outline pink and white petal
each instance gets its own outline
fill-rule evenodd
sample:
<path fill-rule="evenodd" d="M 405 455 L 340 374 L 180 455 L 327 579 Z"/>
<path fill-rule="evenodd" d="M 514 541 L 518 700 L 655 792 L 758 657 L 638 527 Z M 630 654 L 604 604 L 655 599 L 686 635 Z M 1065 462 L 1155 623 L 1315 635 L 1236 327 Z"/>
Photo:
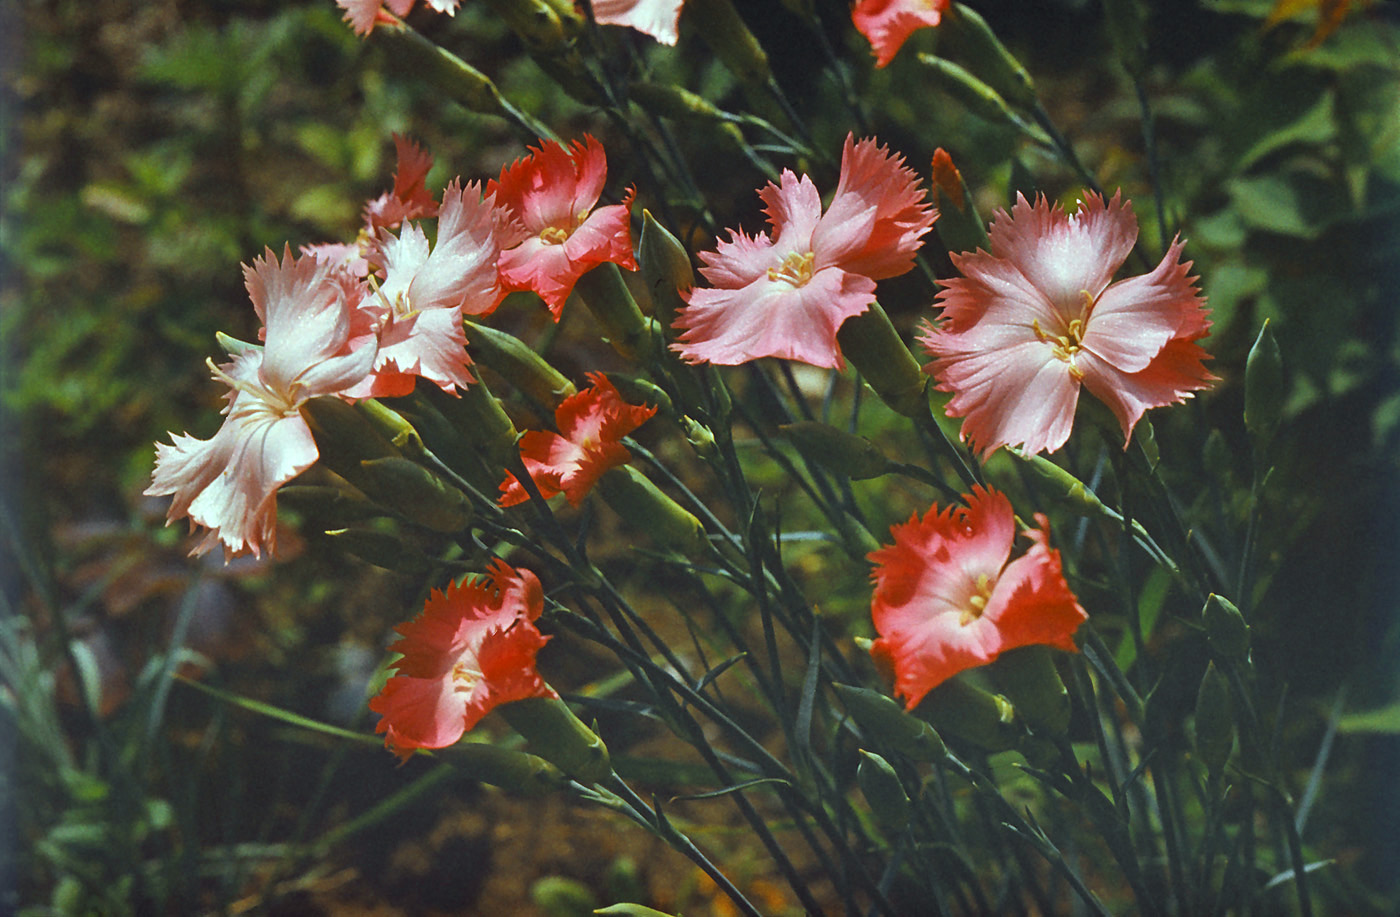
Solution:
<path fill-rule="evenodd" d="M 979 619 L 963 626 L 958 613 L 942 613 L 928 616 L 918 629 L 880 638 L 875 644 L 894 661 L 896 693 L 906 699 L 907 708 L 913 709 L 933 688 L 962 671 L 986 664 L 995 658 L 999 649 L 995 628 L 983 626 Z"/>
<path fill-rule="evenodd" d="M 1032 207 L 1020 194 L 1009 218 L 1002 211 L 997 214 L 989 231 L 993 253 L 1012 262 L 1047 298 L 1076 318 L 1086 290 L 1091 298 L 1101 293 L 1131 251 L 1138 235 L 1138 224 L 1129 204 L 1121 202 L 1118 194 L 1107 204 L 1096 194 L 1089 193 L 1074 216 L 1067 216 L 1058 205 L 1052 206 L 1041 196 Z"/>
<path fill-rule="evenodd" d="M 344 11 L 343 17 L 357 35 L 366 36 L 372 31 L 383 7 L 383 0 L 336 0 L 337 5 Z"/>
<path fill-rule="evenodd" d="M 379 248 L 384 276 L 378 286 L 377 297 L 391 306 L 400 300 L 413 305 L 408 299 L 414 279 L 430 257 L 431 247 L 425 233 L 417 223 L 408 223 L 403 226 L 398 236 L 381 232 Z"/>
<path fill-rule="evenodd" d="M 979 251 L 969 255 L 953 255 L 954 264 L 964 276 L 941 281 L 944 287 L 937 295 L 937 305 L 942 308 L 943 327 L 950 333 L 964 333 L 976 327 L 982 335 L 993 335 L 983 340 L 1001 340 L 1007 345 L 1034 337 L 1033 324 L 1038 322 L 1044 333 L 1058 335 L 1064 334 L 1072 317 L 1067 315 L 1009 261 Z"/>
<path fill-rule="evenodd" d="M 844 319 L 865 311 L 874 300 L 874 280 L 834 268 L 817 271 L 805 285 L 795 288 L 783 280 L 770 281 L 765 277 L 739 289 L 698 289 L 693 292 L 688 306 L 679 315 L 674 326 L 684 330 L 673 348 L 687 361 L 734 365 L 762 357 L 776 357 L 795 360 L 826 368 L 841 368 L 844 364 L 835 336 Z"/>
<path fill-rule="evenodd" d="M 699 258 L 707 266 L 700 268 L 700 272 L 714 287 L 734 289 L 745 286 L 761 278 L 766 278 L 767 270 L 779 266 L 783 257 L 776 253 L 772 241 L 765 232 L 752 237 L 735 230 L 730 241 L 718 241 L 715 252 L 706 251 L 699 253 Z"/>
<path fill-rule="evenodd" d="M 298 415 L 279 415 L 244 393 L 236 403 L 215 439 L 228 438 L 211 451 L 227 456 L 226 464 L 189 503 L 188 514 L 191 521 L 218 533 L 228 556 L 237 556 L 247 551 L 259 557 L 263 548 L 274 549 L 276 490 L 312 465 L 319 455 L 305 421 Z"/>
<path fill-rule="evenodd" d="M 1145 410 L 1185 401 L 1195 392 L 1208 388 L 1217 378 L 1203 366 L 1209 354 L 1191 340 L 1173 340 L 1168 343 L 1145 370 L 1127 375 L 1086 350 L 1079 353 L 1078 364 L 1084 372 L 1083 385 L 1110 408 L 1118 420 L 1125 436 L 1125 449 L 1135 426 Z"/>
<path fill-rule="evenodd" d="M 793 172 L 785 169 L 780 178 L 780 185 L 769 184 L 759 191 L 771 228 L 774 242 L 786 251 L 810 251 L 812 233 L 821 217 L 821 199 L 816 187 L 805 174 L 799 179 Z"/>
<path fill-rule="evenodd" d="M 1190 264 L 1181 264 L 1173 255 L 1180 253 L 1179 245 L 1174 247 L 1152 273 L 1125 279 L 1112 284 L 1099 296 L 1085 330 L 1082 345 L 1122 372 L 1133 373 L 1145 369 L 1171 338 L 1198 338 L 1206 333 L 1209 323 L 1203 300 L 1188 273 Z"/>
<path fill-rule="evenodd" d="M 544 300 L 557 321 L 564 305 L 578 278 L 588 267 L 571 264 L 562 245 L 548 244 L 536 237 L 528 239 L 518 246 L 502 253 L 498 265 L 500 276 L 509 290 L 532 290 Z"/>
<path fill-rule="evenodd" d="M 941 390 L 955 393 L 945 409 L 949 416 L 965 418 L 960 434 L 984 455 L 1002 445 L 1021 446 L 1028 452 L 1055 451 L 1068 439 L 1080 390 L 1067 365 L 1053 356 L 1049 347 L 1036 340 L 999 351 L 963 353 L 941 356 L 924 369 L 934 375 Z"/>
<path fill-rule="evenodd" d="M 415 313 L 407 318 L 394 321 L 385 331 L 377 368 L 421 376 L 448 392 L 465 387 L 473 382 L 468 368 L 471 364 L 467 351 L 460 310 L 453 308 L 435 308 Z"/>
<path fill-rule="evenodd" d="M 451 16 L 454 16 L 460 4 L 461 0 L 426 0 L 426 2 L 431 8 L 440 13 L 446 13 Z"/>
<path fill-rule="evenodd" d="M 595 206 L 601 195 L 606 181 L 607 170 L 606 155 L 602 144 L 590 134 L 585 134 L 584 138 L 572 142 L 569 150 L 570 164 L 574 174 L 569 186 L 572 190 L 569 200 L 568 214 L 572 219 L 570 225 L 576 223 Z"/>
<path fill-rule="evenodd" d="M 500 251 L 495 237 L 494 201 L 481 199 L 479 185 L 469 185 L 463 190 L 455 179 L 446 189 L 439 219 L 437 245 L 413 278 L 410 303 L 414 309 L 455 308 L 472 315 L 484 315 L 494 310 L 506 294 L 496 269 Z"/>
<path fill-rule="evenodd" d="M 849 134 L 844 145 L 840 178 L 832 202 L 813 237 L 813 250 L 841 253 L 837 260 L 844 269 L 879 280 L 905 273 L 913 266 L 913 256 L 937 215 L 929 204 L 915 172 L 904 165 L 904 159 L 869 137 L 857 142 Z"/>
<path fill-rule="evenodd" d="M 600 24 L 630 27 L 650 36 L 662 44 L 674 46 L 678 38 L 678 26 L 683 0 L 594 0 L 592 7 L 596 21 Z"/>

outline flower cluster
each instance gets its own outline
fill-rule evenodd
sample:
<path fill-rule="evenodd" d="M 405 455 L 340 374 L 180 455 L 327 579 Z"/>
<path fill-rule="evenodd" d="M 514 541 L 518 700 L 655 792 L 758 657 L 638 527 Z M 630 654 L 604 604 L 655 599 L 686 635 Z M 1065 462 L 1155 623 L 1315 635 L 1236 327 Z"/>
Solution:
<path fill-rule="evenodd" d="M 579 275 L 608 260 L 635 269 L 629 230 L 630 202 L 595 209 L 607 173 L 603 147 L 590 136 L 568 148 L 549 141 L 507 169 L 486 188 L 453 179 L 436 199 L 425 186 L 432 159 L 409 141 L 396 137 L 398 165 L 392 190 L 366 204 L 362 229 L 355 243 L 309 246 L 301 257 L 267 255 L 244 270 L 248 291 L 262 326 L 263 346 L 246 345 L 213 374 L 230 388 L 223 426 L 210 441 L 179 434 L 157 448 L 157 465 L 148 494 L 173 496 L 168 519 L 185 517 L 208 532 L 194 550 L 202 554 L 221 542 L 228 557 L 275 547 L 276 490 L 315 463 L 320 454 L 300 410 L 313 397 L 337 397 L 348 400 L 410 394 L 419 377 L 451 394 L 472 383 L 462 317 L 492 313 L 510 289 L 535 289 L 557 315 Z M 435 218 L 432 240 L 422 221 Z"/>
<path fill-rule="evenodd" d="M 368 706 L 381 717 L 375 731 L 385 734 L 385 745 L 404 758 L 418 748 L 443 748 L 453 744 L 498 705 L 533 697 L 557 697 L 536 671 L 536 656 L 548 639 L 534 626 L 543 609 L 543 593 L 538 579 L 531 571 L 512 567 L 496 559 L 484 579 L 433 591 L 419 616 L 395 629 L 400 637 L 389 649 L 401 656 L 393 665 L 395 673 Z"/>

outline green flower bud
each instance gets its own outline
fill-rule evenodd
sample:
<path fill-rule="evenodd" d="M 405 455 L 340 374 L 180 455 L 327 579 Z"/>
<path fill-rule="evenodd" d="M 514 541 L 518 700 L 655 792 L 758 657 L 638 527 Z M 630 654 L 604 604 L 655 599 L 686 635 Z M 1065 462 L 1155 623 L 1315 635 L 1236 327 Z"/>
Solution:
<path fill-rule="evenodd" d="M 535 697 L 508 703 L 497 708 L 513 729 L 528 741 L 532 751 L 581 783 L 589 784 L 604 781 L 612 772 L 610 757 L 603 741 L 577 717 L 563 701 L 557 698 Z"/>
<path fill-rule="evenodd" d="M 685 6 L 685 14 L 690 20 L 696 31 L 711 48 L 724 66 L 742 82 L 752 85 L 766 85 L 772 77 L 767 56 L 762 47 L 729 0 L 688 0 Z"/>
<path fill-rule="evenodd" d="M 437 409 L 461 439 L 491 462 L 494 472 L 500 472 L 505 462 L 516 453 L 517 431 L 498 398 L 494 396 L 487 384 L 480 381 L 461 390 L 456 398 L 434 387 L 428 388 L 425 400 Z M 500 475 L 495 474 L 498 483 Z"/>
<path fill-rule="evenodd" d="M 664 335 L 671 336 L 675 317 L 685 304 L 681 294 L 694 286 L 694 274 L 689 254 L 679 240 L 652 217 L 649 211 L 643 209 L 643 227 L 640 239 L 638 257 L 642 277 L 653 303 L 655 315 Z"/>
<path fill-rule="evenodd" d="M 543 0 L 487 0 L 491 7 L 532 53 L 549 53 L 557 51 L 570 43 L 571 37 L 560 18 L 559 11 Z"/>
<path fill-rule="evenodd" d="M 624 400 L 630 404 L 643 404 L 655 406 L 661 414 L 674 417 L 674 407 L 669 396 L 664 389 L 647 379 L 634 375 L 618 373 L 608 373 L 607 378 L 612 383 Z"/>
<path fill-rule="evenodd" d="M 656 487 L 648 478 L 628 464 L 608 470 L 598 481 L 597 488 L 604 501 L 627 522 L 649 535 L 658 546 L 689 556 L 703 553 L 709 546 L 703 525 L 697 518 Z"/>
<path fill-rule="evenodd" d="M 1231 752 L 1234 739 L 1232 700 L 1228 681 L 1212 661 L 1208 666 L 1199 690 L 1195 714 L 1195 742 L 1198 755 L 1212 776 L 1217 776 L 1223 771 Z"/>
<path fill-rule="evenodd" d="M 556 792 L 567 784 L 568 778 L 549 762 L 532 754 L 479 742 L 463 741 L 444 749 L 433 752 L 433 756 L 460 770 L 473 779 L 525 796 L 540 796 Z"/>
<path fill-rule="evenodd" d="M 1027 454 L 1020 450 L 1008 448 L 1007 452 L 1021 460 L 1026 468 L 1046 489 L 1053 499 L 1073 508 L 1083 516 L 1114 516 L 1092 490 L 1072 474 L 1044 456 L 1037 454 Z"/>
<path fill-rule="evenodd" d="M 910 800 L 898 775 L 890 764 L 878 754 L 860 749 L 861 760 L 857 768 L 857 781 L 876 821 L 880 826 L 889 830 L 898 831 L 908 824 L 911 809 Z"/>
<path fill-rule="evenodd" d="M 291 483 L 278 489 L 279 508 L 286 508 L 315 520 L 316 524 L 325 528 L 342 528 L 351 523 L 382 516 L 383 510 L 351 489 L 339 486 Z"/>
<path fill-rule="evenodd" d="M 621 355 L 635 363 L 653 358 L 654 334 L 660 329 L 644 316 L 628 288 L 617 265 L 605 262 L 586 273 L 577 281 L 575 291 L 601 325 L 604 335 Z"/>
<path fill-rule="evenodd" d="M 483 493 L 494 493 L 504 474 L 502 456 L 515 447 L 516 431 L 496 401 L 481 384 L 475 384 L 458 396 L 451 395 L 434 386 L 420 386 L 410 397 L 396 400 L 394 409 L 413 425 L 435 457 Z"/>
<path fill-rule="evenodd" d="M 337 547 L 362 560 L 380 568 L 414 576 L 424 575 L 427 571 L 428 563 L 420 553 L 409 550 L 400 537 L 386 532 L 364 527 L 347 527 L 326 530 L 326 534 Z"/>
<path fill-rule="evenodd" d="M 955 47 L 959 56 L 979 74 L 987 84 L 1013 105 L 1023 108 L 1032 108 L 1036 103 L 1036 94 L 1032 78 L 1026 69 L 1006 48 L 978 13 L 965 5 L 956 3 L 942 24 L 948 46 Z"/>
<path fill-rule="evenodd" d="M 865 381 L 887 405 L 900 414 L 911 417 L 919 416 L 928 410 L 925 395 L 927 377 L 879 304 L 873 302 L 867 311 L 847 319 L 838 330 L 837 338 L 842 353 L 861 374 Z"/>
<path fill-rule="evenodd" d="M 1247 358 L 1246 367 L 1244 421 L 1257 454 L 1262 454 L 1271 442 L 1281 417 L 1285 392 L 1281 355 L 1276 341 L 1266 319 Z"/>
<path fill-rule="evenodd" d="M 529 892 L 532 903 L 547 917 L 585 917 L 592 914 L 598 902 L 595 895 L 588 886 L 578 880 L 562 876 L 545 876 L 531 883 Z"/>
<path fill-rule="evenodd" d="M 961 173 L 946 150 L 938 147 L 932 159 L 932 183 L 939 214 L 935 227 L 939 237 L 950 252 L 968 252 L 991 247 L 985 225 L 973 206 L 971 195 Z"/>
<path fill-rule="evenodd" d="M 403 456 L 391 456 L 361 461 L 357 484 L 371 499 L 393 510 L 411 522 L 439 532 L 454 533 L 464 530 L 471 519 L 472 509 L 466 495 L 424 467 Z"/>
<path fill-rule="evenodd" d="M 399 413 L 374 399 L 367 399 L 356 403 L 355 407 L 378 432 L 403 454 L 417 458 L 423 456 L 426 447 L 418 431 Z"/>
<path fill-rule="evenodd" d="M 933 762 L 945 757 L 946 749 L 940 736 L 927 722 L 906 712 L 900 703 L 887 695 L 871 689 L 841 684 L 832 684 L 851 718 L 872 738 L 880 740 L 890 748 L 916 761 Z"/>
<path fill-rule="evenodd" d="M 360 461 L 400 455 L 399 451 L 352 405 L 334 396 L 309 399 L 300 409 L 311 430 L 318 449 L 321 464 L 335 472 L 363 491 L 359 474 Z"/>
<path fill-rule="evenodd" d="M 1016 115 L 1003 97 L 989 85 L 956 63 L 927 53 L 920 53 L 918 58 L 941 88 L 967 108 L 973 114 L 991 123 L 1010 123 L 1026 129 L 1027 125 Z"/>
<path fill-rule="evenodd" d="M 854 480 L 870 479 L 886 473 L 891 462 L 878 447 L 867 438 L 846 432 L 824 423 L 802 421 L 780 426 L 782 431 L 806 459 L 824 468 Z"/>
<path fill-rule="evenodd" d="M 492 81 L 469 64 L 433 42 L 414 29 L 402 24 L 380 25 L 376 30 L 392 48 L 389 59 L 399 63 L 421 83 L 435 87 L 470 110 L 510 119 L 510 114 L 499 91 Z"/>
<path fill-rule="evenodd" d="M 1018 719 L 1016 709 L 1006 697 L 979 689 L 958 677 L 941 683 L 929 693 L 916 710 L 916 714 L 930 721 L 940 733 L 953 735 L 991 752 L 1008 750 L 1016 747 L 1024 730 Z"/>
<path fill-rule="evenodd" d="M 508 333 L 467 320 L 466 325 L 469 347 L 473 355 L 483 364 L 496 372 L 528 397 L 551 409 L 577 391 L 574 384 L 523 342 Z"/>
<path fill-rule="evenodd" d="M 718 454 L 715 436 L 709 427 L 686 415 L 679 419 L 686 439 L 699 457 L 708 461 L 714 458 Z"/>
<path fill-rule="evenodd" d="M 1250 629 L 1239 609 L 1227 599 L 1212 592 L 1205 605 L 1202 614 L 1208 641 L 1212 651 L 1223 658 L 1240 660 L 1248 657 L 1250 643 Z"/>
<path fill-rule="evenodd" d="M 1069 694 L 1055 666 L 1052 650 L 1044 646 L 1029 646 L 1006 652 L 990 666 L 990 673 L 997 685 L 1015 706 L 1016 711 L 1030 728 L 1038 734 L 1061 736 L 1067 732 L 1071 714 L 1071 706 Z"/>
<path fill-rule="evenodd" d="M 674 84 L 637 81 L 629 85 L 629 96 L 651 114 L 680 121 L 726 123 L 726 113 L 702 96 Z"/>

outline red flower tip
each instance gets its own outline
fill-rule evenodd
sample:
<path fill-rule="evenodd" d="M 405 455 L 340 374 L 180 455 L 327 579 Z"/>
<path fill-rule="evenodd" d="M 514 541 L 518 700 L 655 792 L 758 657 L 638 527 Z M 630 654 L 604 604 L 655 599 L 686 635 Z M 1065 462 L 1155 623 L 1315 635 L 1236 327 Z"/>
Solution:
<path fill-rule="evenodd" d="M 874 591 L 871 614 L 880 637 L 872 646 L 872 657 L 878 664 L 893 665 L 896 692 L 912 710 L 931 689 L 961 671 L 992 662 L 1004 651 L 1033 644 L 1045 644 L 1077 652 L 1071 635 L 1088 616 L 1064 580 L 1059 553 L 1048 546 L 1048 520 L 1038 515 L 1039 528 L 1023 533 L 1032 543 L 1026 554 L 1009 561 L 1015 535 L 1014 515 L 1008 498 L 999 492 L 974 488 L 965 507 L 931 508 L 927 514 L 891 528 L 895 543 L 872 552 Z"/>
<path fill-rule="evenodd" d="M 890 63 L 900 48 L 913 32 L 921 28 L 937 26 L 941 21 L 942 15 L 950 6 L 951 0 L 858 0 L 852 12 L 853 23 L 870 43 L 875 56 L 877 68 L 883 68 Z"/>

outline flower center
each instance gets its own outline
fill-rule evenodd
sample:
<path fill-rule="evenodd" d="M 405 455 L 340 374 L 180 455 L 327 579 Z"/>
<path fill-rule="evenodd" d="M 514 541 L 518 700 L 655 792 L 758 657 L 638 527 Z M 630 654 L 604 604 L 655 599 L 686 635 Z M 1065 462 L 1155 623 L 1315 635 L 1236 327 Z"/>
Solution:
<path fill-rule="evenodd" d="M 1054 357 L 1067 364 L 1070 374 L 1075 380 L 1083 379 L 1084 371 L 1077 366 L 1076 357 L 1081 350 L 1088 314 L 1093 304 L 1093 298 L 1087 290 L 1081 290 L 1084 307 L 1081 317 L 1070 321 L 1064 334 L 1052 335 L 1044 331 L 1037 320 L 1033 320 L 1032 328 L 1038 340 L 1050 346 Z"/>
<path fill-rule="evenodd" d="M 295 381 L 291 383 L 290 390 L 285 393 L 277 392 L 265 385 L 261 385 L 245 380 L 237 379 L 226 373 L 213 363 L 212 358 L 206 358 L 206 364 L 216 379 L 223 382 L 233 389 L 250 396 L 266 408 L 283 416 L 288 416 L 298 413 L 300 404 L 306 400 L 301 394 L 303 387 L 302 383 Z"/>
<path fill-rule="evenodd" d="M 539 238 L 544 244 L 551 245 L 557 245 L 565 243 L 568 239 L 570 235 L 569 230 L 555 226 L 549 226 L 540 231 Z"/>
<path fill-rule="evenodd" d="M 983 573 L 977 576 L 975 591 L 968 600 L 967 606 L 961 612 L 959 620 L 960 626 L 965 626 L 980 618 L 986 607 L 992 592 L 993 582 L 987 574 Z"/>
<path fill-rule="evenodd" d="M 471 693 L 484 676 L 478 667 L 478 662 L 473 653 L 466 653 L 455 663 L 452 669 L 452 678 L 455 691 L 463 693 Z"/>
<path fill-rule="evenodd" d="M 812 278 L 815 256 L 813 252 L 808 252 L 804 254 L 794 252 L 786 255 L 780 266 L 774 268 L 770 267 L 767 272 L 768 280 L 773 281 L 782 280 L 794 287 L 802 287 Z"/>

